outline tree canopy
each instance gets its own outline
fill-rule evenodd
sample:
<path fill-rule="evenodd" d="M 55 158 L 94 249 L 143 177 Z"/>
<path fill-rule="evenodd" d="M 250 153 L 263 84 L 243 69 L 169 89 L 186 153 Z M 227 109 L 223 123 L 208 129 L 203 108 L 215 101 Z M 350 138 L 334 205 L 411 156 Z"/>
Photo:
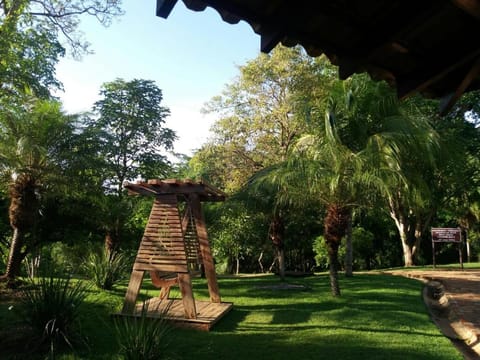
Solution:
<path fill-rule="evenodd" d="M 163 97 L 162 92 L 153 81 L 137 79 L 126 81 L 121 78 L 103 85 L 100 92 L 101 99 L 94 104 L 93 110 L 96 117 L 89 120 L 87 125 L 91 129 L 95 129 L 100 140 L 100 148 L 98 149 L 105 161 L 105 168 L 109 185 L 114 187 L 120 195 L 123 180 L 133 180 L 138 177 L 147 178 L 162 178 L 169 168 L 169 161 L 163 151 L 172 149 L 176 136 L 174 131 L 165 127 L 165 120 L 169 113 L 169 109 L 161 105 Z"/>

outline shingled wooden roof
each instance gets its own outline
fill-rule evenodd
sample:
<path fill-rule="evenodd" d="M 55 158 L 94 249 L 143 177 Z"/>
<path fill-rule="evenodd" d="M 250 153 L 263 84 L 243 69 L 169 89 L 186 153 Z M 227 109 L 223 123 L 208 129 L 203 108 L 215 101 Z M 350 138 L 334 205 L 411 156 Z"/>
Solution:
<path fill-rule="evenodd" d="M 400 98 L 419 91 L 428 97 L 444 98 L 444 111 L 448 110 L 464 92 L 480 88 L 480 0 L 319 0 L 182 0 L 190 10 L 202 11 L 208 6 L 216 9 L 224 21 L 233 24 L 243 20 L 250 24 L 253 30 L 261 36 L 261 51 L 268 52 L 280 42 L 287 46 L 302 45 L 311 56 L 326 54 L 333 64 L 339 65 L 340 78 L 344 79 L 354 73 L 367 72 L 375 79 L 384 79 L 396 88 Z M 157 15 L 166 19 L 178 0 L 157 0 Z"/>
<path fill-rule="evenodd" d="M 146 182 L 140 181 L 133 183 L 127 181 L 123 183 L 123 187 L 127 189 L 130 194 L 136 194 L 152 196 L 171 194 L 181 195 L 196 194 L 199 196 L 200 201 L 213 202 L 224 201 L 227 196 L 223 192 L 202 180 L 198 181 L 187 179 L 182 180 L 176 179 L 151 179 Z"/>

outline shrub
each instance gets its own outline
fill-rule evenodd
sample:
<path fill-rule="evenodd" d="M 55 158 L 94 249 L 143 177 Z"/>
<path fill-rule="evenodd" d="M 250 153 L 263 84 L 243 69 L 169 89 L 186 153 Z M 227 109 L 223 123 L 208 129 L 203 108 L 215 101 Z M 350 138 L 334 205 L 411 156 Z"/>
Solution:
<path fill-rule="evenodd" d="M 159 318 L 147 318 L 146 313 L 145 303 L 140 317 L 116 317 L 114 321 L 116 336 L 120 349 L 120 354 L 127 360 L 131 360 L 168 359 L 167 352 L 171 327 L 165 318 L 165 312 L 161 314 Z"/>
<path fill-rule="evenodd" d="M 51 277 L 42 277 L 37 280 L 31 280 L 31 285 L 27 287 L 23 290 L 22 302 L 23 306 L 22 314 L 24 319 L 38 337 L 38 346 L 47 345 L 52 356 L 59 346 L 66 345 L 73 349 L 73 344 L 82 338 L 75 328 L 79 315 L 81 306 L 87 294 L 87 287 L 79 281 L 72 285 L 69 277 L 65 279 Z"/>
<path fill-rule="evenodd" d="M 313 249 L 315 253 L 315 259 L 318 269 L 322 271 L 327 270 L 329 265 L 328 251 L 327 246 L 325 240 L 323 236 L 318 236 L 314 241 L 313 245 Z M 339 246 L 338 253 L 338 258 L 340 267 L 343 267 L 345 255 L 345 246 L 343 241 Z"/>
<path fill-rule="evenodd" d="M 104 249 L 103 251 L 90 253 L 85 262 L 84 269 L 86 274 L 99 289 L 111 290 L 114 284 L 121 280 L 126 269 L 126 260 L 124 256 L 117 252 L 110 252 Z"/>

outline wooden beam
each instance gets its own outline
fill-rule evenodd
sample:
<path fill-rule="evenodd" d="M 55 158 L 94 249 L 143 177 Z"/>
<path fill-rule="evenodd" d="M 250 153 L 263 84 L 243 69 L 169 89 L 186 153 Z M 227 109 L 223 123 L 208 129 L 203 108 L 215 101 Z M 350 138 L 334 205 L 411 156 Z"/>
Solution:
<path fill-rule="evenodd" d="M 480 20 L 480 2 L 477 0 L 451 0 L 454 5 L 459 8 L 466 12 L 470 15 Z"/>
<path fill-rule="evenodd" d="M 480 49 L 478 49 L 468 55 L 461 58 L 461 60 L 449 66 L 440 72 L 436 72 L 436 75 L 426 80 L 422 83 L 418 85 L 412 90 L 408 91 L 404 93 L 399 93 L 400 98 L 405 98 L 416 92 L 421 92 L 425 90 L 432 85 L 441 80 L 446 76 L 460 67 L 463 66 L 470 61 L 480 55 Z"/>
<path fill-rule="evenodd" d="M 177 2 L 177 0 L 157 0 L 156 9 L 156 14 L 157 16 L 162 17 L 166 19 L 170 14 Z"/>
<path fill-rule="evenodd" d="M 130 278 L 122 310 L 122 314 L 133 314 L 135 309 L 136 301 L 142 282 L 144 274 L 144 271 L 138 270 L 133 270 Z"/>
<path fill-rule="evenodd" d="M 471 68 L 454 93 L 442 107 L 440 110 L 440 114 L 443 116 L 449 111 L 462 95 L 468 87 L 480 74 L 480 56 L 471 67 Z"/>
<path fill-rule="evenodd" d="M 207 183 L 202 181 L 198 182 L 192 180 L 164 179 L 166 180 L 152 179 L 147 182 L 140 182 L 134 183 L 124 182 L 123 187 L 129 190 L 129 194 L 135 194 L 135 193 L 148 196 L 165 195 L 170 194 L 183 195 L 187 195 L 192 193 L 196 193 L 200 195 L 202 201 L 224 201 L 226 197 L 226 194 Z"/>
<path fill-rule="evenodd" d="M 205 2 L 201 0 L 183 0 L 183 1 L 187 8 L 194 11 L 204 11 L 206 8 L 208 4 Z"/>
<path fill-rule="evenodd" d="M 266 31 L 262 28 L 260 34 L 261 32 L 261 45 L 260 47 L 262 52 L 267 53 L 268 53 L 283 39 L 284 35 L 284 34 L 278 31 Z"/>
<path fill-rule="evenodd" d="M 205 270 L 211 302 L 216 303 L 220 303 L 221 301 L 215 269 L 215 267 L 207 234 L 206 226 L 202 211 L 201 210 L 201 204 L 197 194 L 192 194 L 189 196 L 191 209 L 195 222 L 198 239 L 201 253 Z"/>
<path fill-rule="evenodd" d="M 184 307 L 185 315 L 186 319 L 196 319 L 197 315 L 196 312 L 196 308 L 193 294 L 190 274 L 186 273 L 182 274 L 178 274 L 178 279 Z"/>

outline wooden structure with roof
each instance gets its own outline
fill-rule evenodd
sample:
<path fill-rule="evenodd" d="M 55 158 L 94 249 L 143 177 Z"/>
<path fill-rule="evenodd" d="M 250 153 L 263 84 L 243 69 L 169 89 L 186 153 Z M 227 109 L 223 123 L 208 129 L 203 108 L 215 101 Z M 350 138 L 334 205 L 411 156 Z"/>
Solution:
<path fill-rule="evenodd" d="M 167 319 L 202 329 L 207 330 L 232 308 L 232 303 L 221 303 L 214 263 L 209 243 L 204 219 L 201 208 L 201 201 L 225 201 L 225 194 L 202 181 L 196 182 L 189 180 L 158 180 L 154 179 L 147 182 L 125 183 L 124 187 L 132 194 L 147 195 L 155 198 L 147 225 L 139 247 L 127 290 L 121 315 L 139 316 L 144 310 L 150 318 L 165 314 Z M 202 266 L 207 280 L 210 302 L 202 301 L 195 301 L 192 289 L 192 276 L 200 272 Z M 137 304 L 137 298 L 141 288 L 145 272 L 149 272 L 153 285 L 161 289 L 159 297 L 150 299 L 144 304 Z M 182 299 L 170 299 L 170 286 L 179 285 Z"/>
<path fill-rule="evenodd" d="M 442 113 L 447 112 L 464 92 L 480 89 L 480 0 L 324 0 L 320 1 L 300 0 L 182 0 L 188 9 L 202 11 L 209 7 L 215 9 L 224 21 L 233 24 L 245 20 L 261 38 L 261 50 L 269 53 L 279 42 L 286 46 L 302 45 L 311 56 L 325 54 L 333 64 L 338 65 L 340 78 L 344 79 L 354 73 L 367 72 L 375 79 L 385 80 L 396 88 L 400 98 L 418 92 L 428 97 L 442 98 Z M 178 0 L 157 0 L 157 16 L 167 18 Z"/>

